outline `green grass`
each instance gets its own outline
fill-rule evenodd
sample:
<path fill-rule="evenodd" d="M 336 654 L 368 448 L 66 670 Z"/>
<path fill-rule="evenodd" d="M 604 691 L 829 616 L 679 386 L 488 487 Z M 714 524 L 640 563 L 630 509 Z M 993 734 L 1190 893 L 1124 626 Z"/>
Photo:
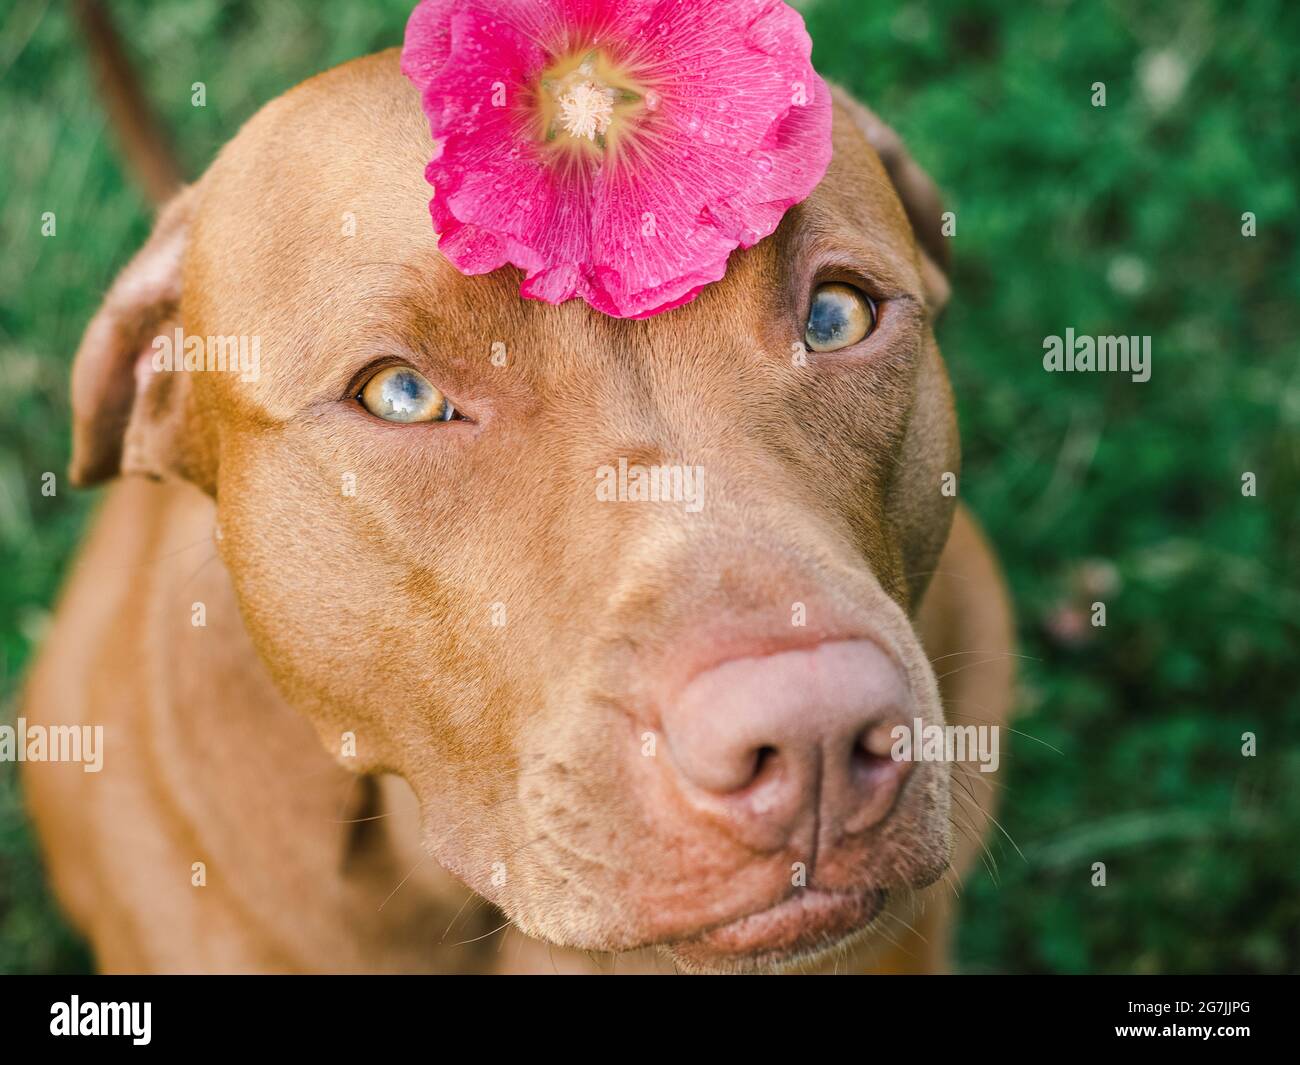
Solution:
<path fill-rule="evenodd" d="M 895 124 L 957 212 L 953 302 L 939 332 L 959 397 L 966 457 L 961 490 L 987 526 L 1009 571 L 1026 655 L 1021 719 L 999 818 L 1020 852 L 999 835 L 996 876 L 982 870 L 967 882 L 959 958 L 966 969 L 1053 972 L 1298 971 L 1300 964 L 1300 697 L 1296 696 L 1300 635 L 1300 257 L 1295 206 L 1300 148 L 1294 91 L 1300 8 L 1282 0 L 871 3 L 825 0 L 807 6 L 817 64 Z M 90 504 L 81 493 L 40 494 L 41 473 L 64 470 L 68 453 L 67 367 L 81 330 L 114 274 L 148 232 L 148 210 L 123 175 L 62 4 L 18 0 L 0 27 L 0 379 L 8 402 L 0 424 L 0 648 L 7 700 L 43 624 Z M 407 0 L 320 0 L 312 3 L 124 0 L 113 7 L 191 174 L 263 103 L 314 71 L 400 41 Z M 0 768 L 0 972 L 81 969 L 87 960 L 48 902 L 11 775 Z M 1043 338 L 1071 327 L 1085 334 L 1151 334 L 1154 372 L 1146 385 L 1113 375 L 1047 375 L 1041 368 Z M 1108 625 L 1071 639 L 1064 623 L 1093 600 L 1104 586 Z M 207 83 L 208 108 L 190 107 L 191 83 Z M 57 212 L 57 237 L 39 235 L 45 210 Z M 1107 887 L 1091 886 L 1091 864 L 1106 862 Z M 1239 753 L 1245 731 L 1258 735 L 1257 757 Z M 1241 236 L 1244 211 L 1257 215 L 1258 236 Z M 1244 471 L 1257 475 L 1258 496 L 1241 495 Z M 1096 81 L 1107 86 L 1107 107 L 1089 105 Z"/>

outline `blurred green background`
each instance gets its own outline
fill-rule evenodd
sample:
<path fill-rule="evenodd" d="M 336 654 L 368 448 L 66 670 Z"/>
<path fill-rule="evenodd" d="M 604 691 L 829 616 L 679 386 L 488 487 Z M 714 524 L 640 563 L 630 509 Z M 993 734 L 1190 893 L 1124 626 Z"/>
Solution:
<path fill-rule="evenodd" d="M 967 971 L 1091 972 L 1300 971 L 1300 504 L 1300 253 L 1297 249 L 1300 6 L 1288 0 L 1060 1 L 1047 2 L 815 0 L 804 7 L 820 72 L 848 86 L 900 131 L 956 211 L 954 298 L 939 332 L 959 398 L 966 459 L 961 490 L 986 525 L 1008 571 L 1020 620 L 1024 690 L 994 850 L 998 862 L 967 879 L 958 964 Z M 66 490 L 69 363 L 81 331 L 115 273 L 147 235 L 151 213 L 123 171 L 64 3 L 8 0 L 0 24 L 0 431 L 0 648 L 5 719 L 94 497 Z M 400 41 L 409 0 L 119 0 L 115 18 L 192 176 L 264 102 L 316 71 Z M 91 963 L 48 899 L 11 766 L 0 766 L 0 972 L 79 971 Z M 1137 385 L 1121 374 L 1046 374 L 1041 367 L 1043 338 L 1073 327 L 1079 334 L 1153 336 L 1152 380 Z M 1089 625 L 1088 605 L 1106 601 L 1107 626 Z M 207 108 L 190 106 L 192 82 L 207 83 Z M 58 495 L 41 496 L 43 472 L 60 474 Z M 57 237 L 41 236 L 42 212 L 57 212 Z M 1094 861 L 1107 863 L 1107 887 L 1090 885 Z M 1258 756 L 1242 757 L 1242 733 L 1258 736 Z M 1105 82 L 1107 106 L 1092 107 L 1093 83 Z M 1256 215 L 1257 236 L 1242 236 L 1242 213 Z M 1257 496 L 1242 496 L 1241 476 L 1256 474 Z"/>

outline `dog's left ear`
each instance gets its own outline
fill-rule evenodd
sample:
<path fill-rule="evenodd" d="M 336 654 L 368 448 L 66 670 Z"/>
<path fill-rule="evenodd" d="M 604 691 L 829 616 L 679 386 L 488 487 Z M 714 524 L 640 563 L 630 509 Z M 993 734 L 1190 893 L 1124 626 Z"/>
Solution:
<path fill-rule="evenodd" d="M 935 183 L 911 156 L 897 133 L 870 110 L 837 85 L 831 85 L 832 97 L 852 118 L 879 156 L 897 192 L 915 236 L 922 267 L 922 278 L 932 315 L 937 316 L 947 302 L 950 295 L 948 272 L 951 260 L 948 240 L 943 234 L 943 203 Z"/>
<path fill-rule="evenodd" d="M 179 324 L 183 261 L 196 192 L 189 187 L 173 198 L 161 212 L 151 237 L 118 276 L 86 330 L 74 361 L 72 376 L 73 444 L 70 477 L 74 485 L 92 485 L 122 474 L 141 474 L 155 479 L 176 474 L 211 492 L 209 465 L 192 429 L 196 420 L 188 373 L 154 372 L 151 356 L 155 336 L 169 336 Z"/>

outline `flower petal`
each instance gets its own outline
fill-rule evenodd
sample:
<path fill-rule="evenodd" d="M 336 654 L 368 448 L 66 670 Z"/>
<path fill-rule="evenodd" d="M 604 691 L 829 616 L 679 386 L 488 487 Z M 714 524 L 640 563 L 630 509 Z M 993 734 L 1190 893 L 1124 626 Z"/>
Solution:
<path fill-rule="evenodd" d="M 610 316 L 643 317 L 689 302 L 704 285 L 722 277 L 731 251 L 769 236 L 789 207 L 807 197 L 825 173 L 830 158 L 831 99 L 809 62 L 811 46 L 800 15 L 779 0 L 421 0 L 408 27 L 402 69 L 420 89 L 438 149 L 426 172 L 434 188 L 431 212 L 443 253 L 464 273 L 482 273 L 510 262 L 526 271 L 522 294 L 555 303 L 577 295 Z M 564 52 L 598 45 L 653 90 L 656 100 L 631 120 L 616 152 L 559 163 L 538 141 L 539 124 L 522 108 L 547 65 Z"/>

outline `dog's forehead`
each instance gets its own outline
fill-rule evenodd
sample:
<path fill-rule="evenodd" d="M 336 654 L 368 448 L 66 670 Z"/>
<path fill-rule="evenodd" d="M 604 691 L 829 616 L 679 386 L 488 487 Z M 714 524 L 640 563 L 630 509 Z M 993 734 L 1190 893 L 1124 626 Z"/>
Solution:
<path fill-rule="evenodd" d="M 428 209 L 430 191 L 423 172 L 434 147 L 416 90 L 400 73 L 396 49 L 344 65 L 304 83 L 264 108 L 230 143 L 203 179 L 199 212 L 193 224 L 185 281 L 187 320 L 207 333 L 262 335 L 266 351 L 296 351 L 298 359 L 265 359 L 258 403 L 272 411 L 299 403 L 305 377 L 318 375 L 321 362 L 337 356 L 340 340 L 412 324 L 426 337 L 450 321 L 475 334 L 473 357 L 543 337 L 585 338 L 591 347 L 635 337 L 654 347 L 708 334 L 760 314 L 788 314 L 775 293 L 799 273 L 793 265 L 821 256 L 841 267 L 857 265 L 899 290 L 920 291 L 912 233 L 883 166 L 850 115 L 836 105 L 833 158 L 826 177 L 809 198 L 789 213 L 776 235 L 732 256 L 727 274 L 692 304 L 639 323 L 608 319 L 577 300 L 552 308 L 518 296 L 520 274 L 512 268 L 465 278 L 439 255 Z"/>

